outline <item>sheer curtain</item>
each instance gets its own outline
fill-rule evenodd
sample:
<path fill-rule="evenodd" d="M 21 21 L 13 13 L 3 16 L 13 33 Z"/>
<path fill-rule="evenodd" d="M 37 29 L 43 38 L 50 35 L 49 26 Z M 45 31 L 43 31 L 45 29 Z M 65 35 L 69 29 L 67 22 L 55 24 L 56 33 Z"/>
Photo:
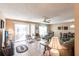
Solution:
<path fill-rule="evenodd" d="M 47 33 L 47 26 L 45 25 L 40 25 L 39 28 L 39 33 L 41 37 L 44 37 Z"/>
<path fill-rule="evenodd" d="M 31 24 L 31 36 L 34 36 L 35 34 L 35 24 Z"/>

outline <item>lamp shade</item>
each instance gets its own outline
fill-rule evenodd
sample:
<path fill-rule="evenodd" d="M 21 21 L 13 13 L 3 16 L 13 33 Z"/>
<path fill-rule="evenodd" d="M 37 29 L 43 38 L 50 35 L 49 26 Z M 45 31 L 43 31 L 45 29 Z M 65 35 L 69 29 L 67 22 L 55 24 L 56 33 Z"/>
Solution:
<path fill-rule="evenodd" d="M 61 45 L 58 37 L 52 37 L 50 42 L 48 46 L 53 49 L 60 49 L 65 48 L 65 47 Z"/>

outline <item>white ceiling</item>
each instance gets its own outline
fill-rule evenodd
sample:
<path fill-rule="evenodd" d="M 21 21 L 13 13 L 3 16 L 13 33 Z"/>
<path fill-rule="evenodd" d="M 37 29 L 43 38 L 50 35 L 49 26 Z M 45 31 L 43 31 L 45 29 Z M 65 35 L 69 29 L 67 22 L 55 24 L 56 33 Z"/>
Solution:
<path fill-rule="evenodd" d="M 16 3 L 11 4 L 13 3 L 9 4 L 5 3 L 7 4 L 0 4 L 0 10 L 3 14 L 5 18 L 9 18 L 19 20 L 27 21 L 38 22 L 42 22 L 43 20 L 43 16 L 47 16 L 48 17 L 53 21 L 50 22 L 54 24 L 55 23 L 70 22 L 74 21 L 74 15 L 73 4 L 66 4 L 62 3 L 64 4 L 59 4 L 51 3 L 47 4 L 43 3 L 44 4 L 38 3 L 34 4 L 34 3 L 29 4 L 27 3 L 23 4 L 25 3 L 18 3 L 14 4 Z"/>

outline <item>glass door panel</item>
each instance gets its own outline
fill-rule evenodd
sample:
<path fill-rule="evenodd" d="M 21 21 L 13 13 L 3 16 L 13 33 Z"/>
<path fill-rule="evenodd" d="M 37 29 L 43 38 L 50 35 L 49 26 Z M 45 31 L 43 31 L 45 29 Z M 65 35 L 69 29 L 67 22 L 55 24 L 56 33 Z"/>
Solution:
<path fill-rule="evenodd" d="M 15 24 L 15 41 L 20 40 L 18 41 L 23 40 L 27 39 L 26 38 L 26 35 L 29 35 L 29 24 Z"/>

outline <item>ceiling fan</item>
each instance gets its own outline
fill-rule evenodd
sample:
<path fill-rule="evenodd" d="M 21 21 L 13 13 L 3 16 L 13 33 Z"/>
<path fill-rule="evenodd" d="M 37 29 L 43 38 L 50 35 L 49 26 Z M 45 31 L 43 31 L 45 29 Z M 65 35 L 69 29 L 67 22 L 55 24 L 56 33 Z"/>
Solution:
<path fill-rule="evenodd" d="M 43 22 L 50 23 L 51 19 L 50 21 L 50 17 L 44 16 L 43 17 Z"/>

